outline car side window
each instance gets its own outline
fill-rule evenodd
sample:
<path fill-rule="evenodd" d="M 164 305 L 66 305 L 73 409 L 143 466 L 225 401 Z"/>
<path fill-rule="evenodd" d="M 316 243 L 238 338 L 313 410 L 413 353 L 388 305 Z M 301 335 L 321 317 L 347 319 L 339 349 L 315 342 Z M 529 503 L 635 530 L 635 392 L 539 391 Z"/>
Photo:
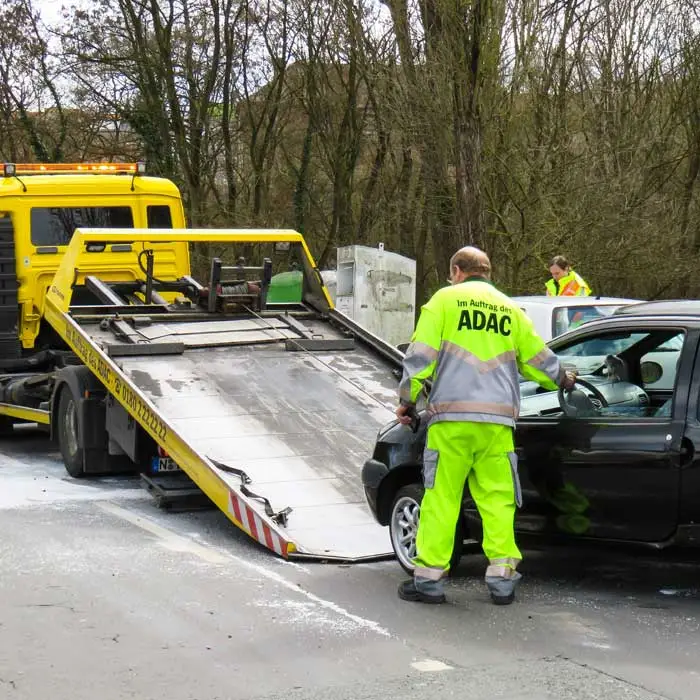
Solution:
<path fill-rule="evenodd" d="M 563 367 L 575 371 L 578 376 L 594 385 L 604 397 L 609 406 L 602 405 L 600 400 L 588 391 L 597 407 L 597 414 L 610 418 L 670 418 L 679 363 L 685 340 L 685 330 L 664 329 L 631 329 L 590 335 L 554 349 Z"/>
<path fill-rule="evenodd" d="M 564 367 L 573 371 L 580 375 L 592 374 L 603 369 L 607 357 L 611 355 L 616 356 L 642 340 L 648 333 L 610 333 L 597 336 L 590 336 L 555 351 Z"/>
<path fill-rule="evenodd" d="M 640 370 L 643 389 L 667 389 L 672 390 L 675 385 L 681 353 L 684 342 L 684 333 L 680 332 L 640 358 Z"/>

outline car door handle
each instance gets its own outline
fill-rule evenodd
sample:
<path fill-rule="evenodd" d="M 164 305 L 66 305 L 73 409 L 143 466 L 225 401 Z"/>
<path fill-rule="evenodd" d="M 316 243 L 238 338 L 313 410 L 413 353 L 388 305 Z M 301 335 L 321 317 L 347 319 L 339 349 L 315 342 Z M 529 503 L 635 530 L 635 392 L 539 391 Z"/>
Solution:
<path fill-rule="evenodd" d="M 685 466 L 693 461 L 695 452 L 694 444 L 689 439 L 684 437 L 681 442 L 680 450 L 681 466 Z"/>

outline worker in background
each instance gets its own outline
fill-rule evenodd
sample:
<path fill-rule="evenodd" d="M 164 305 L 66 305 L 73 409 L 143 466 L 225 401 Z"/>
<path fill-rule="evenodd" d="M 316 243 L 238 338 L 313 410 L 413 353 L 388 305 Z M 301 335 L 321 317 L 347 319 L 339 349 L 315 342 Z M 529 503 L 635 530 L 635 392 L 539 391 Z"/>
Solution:
<path fill-rule="evenodd" d="M 549 268 L 552 278 L 546 284 L 546 292 L 547 296 L 589 296 L 591 293 L 591 289 L 583 278 L 571 268 L 569 261 L 563 255 L 557 255 L 550 261 Z"/>
<path fill-rule="evenodd" d="M 485 581 L 495 604 L 507 604 L 513 601 L 521 555 L 514 538 L 514 515 L 521 498 L 513 433 L 520 402 L 518 371 L 552 391 L 560 385 L 571 389 L 576 377 L 563 371 L 556 356 L 547 347 L 523 311 L 490 283 L 491 265 L 487 255 L 475 247 L 461 248 L 450 260 L 450 286 L 439 290 L 424 306 L 405 358 L 396 414 L 402 424 L 410 424 L 415 415 L 415 405 L 427 379 L 433 379 L 427 406 L 428 427 L 423 470 L 425 490 L 419 518 L 414 577 L 399 586 L 400 599 L 437 604 L 445 601 L 443 578 L 449 569 L 457 521 L 460 514 L 465 480 L 483 521 L 483 549 L 489 561 Z"/>

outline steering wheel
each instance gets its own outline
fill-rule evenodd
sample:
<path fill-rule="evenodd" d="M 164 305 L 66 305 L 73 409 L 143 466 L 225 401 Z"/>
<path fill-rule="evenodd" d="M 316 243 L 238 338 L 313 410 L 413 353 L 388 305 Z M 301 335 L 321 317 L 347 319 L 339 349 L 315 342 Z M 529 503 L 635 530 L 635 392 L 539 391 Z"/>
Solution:
<path fill-rule="evenodd" d="M 579 389 L 576 388 L 566 391 L 560 386 L 558 393 L 559 404 L 564 414 L 568 417 L 588 417 L 598 415 L 599 409 L 588 395 Z M 589 390 L 600 403 L 603 408 L 610 406 L 605 397 L 596 386 L 585 380 L 577 378 L 575 383 L 580 385 Z"/>

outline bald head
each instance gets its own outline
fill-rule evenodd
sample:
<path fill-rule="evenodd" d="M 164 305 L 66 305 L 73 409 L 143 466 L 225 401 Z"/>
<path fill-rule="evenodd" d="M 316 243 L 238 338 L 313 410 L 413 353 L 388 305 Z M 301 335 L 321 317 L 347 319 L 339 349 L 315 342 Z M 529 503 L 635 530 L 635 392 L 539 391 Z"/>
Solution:
<path fill-rule="evenodd" d="M 460 282 L 470 277 L 479 276 L 490 280 L 491 270 L 491 266 L 490 261 L 486 253 L 480 249 L 472 246 L 468 246 L 460 249 L 453 255 L 450 261 L 450 270 L 451 276 L 454 282 Z"/>

